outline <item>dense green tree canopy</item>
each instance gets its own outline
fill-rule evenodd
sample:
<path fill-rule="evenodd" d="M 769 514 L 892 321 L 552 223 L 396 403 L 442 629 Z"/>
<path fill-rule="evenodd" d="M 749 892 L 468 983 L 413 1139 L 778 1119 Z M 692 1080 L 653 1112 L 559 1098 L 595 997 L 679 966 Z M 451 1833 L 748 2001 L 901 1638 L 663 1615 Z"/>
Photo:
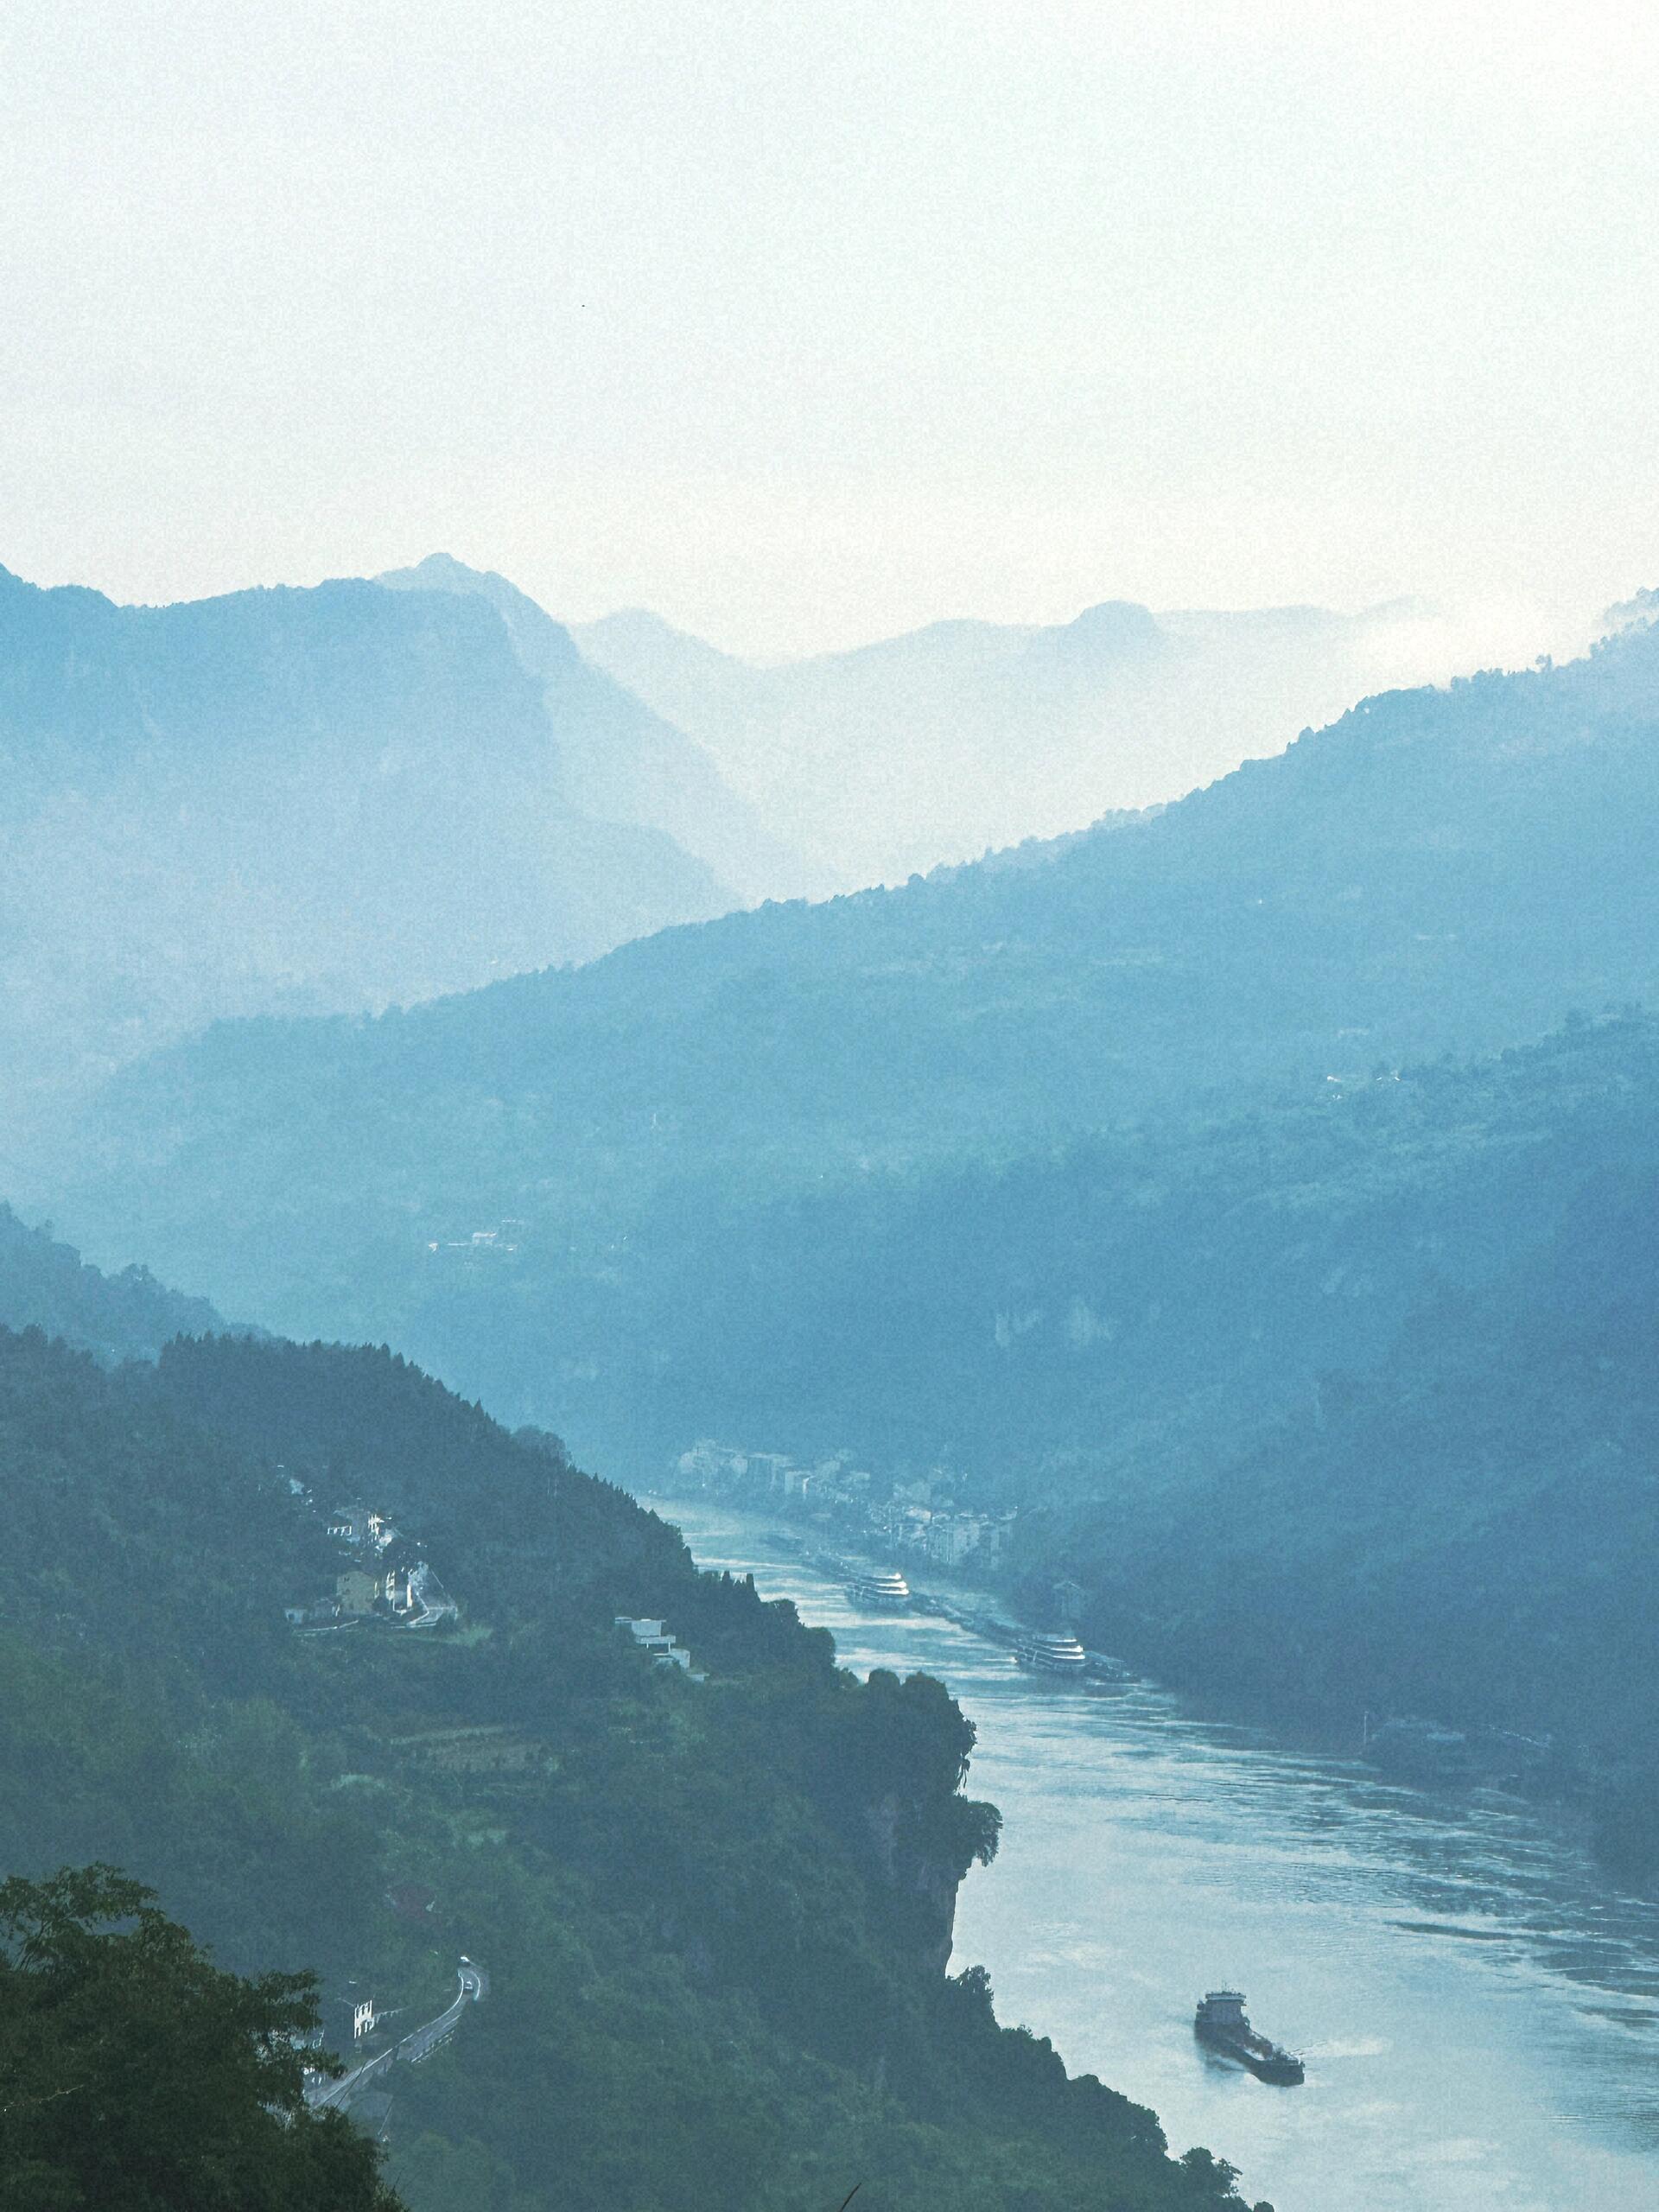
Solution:
<path fill-rule="evenodd" d="M 318 2022 L 315 1986 L 308 1974 L 270 1973 L 250 1980 L 217 1968 L 141 1885 L 95 1865 L 33 1882 L 15 1877 L 0 1884 L 0 2203 L 10 2212 L 397 2212 L 398 2199 L 380 2177 L 375 2145 L 340 2116 L 307 2109 L 299 2043 Z"/>

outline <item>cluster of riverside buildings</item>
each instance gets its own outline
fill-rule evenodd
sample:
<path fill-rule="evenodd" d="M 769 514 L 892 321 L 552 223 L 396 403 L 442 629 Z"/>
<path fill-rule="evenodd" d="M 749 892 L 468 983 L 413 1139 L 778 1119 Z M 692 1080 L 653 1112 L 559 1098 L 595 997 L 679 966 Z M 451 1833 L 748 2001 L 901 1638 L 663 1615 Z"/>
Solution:
<path fill-rule="evenodd" d="M 946 1568 L 991 1569 L 998 1563 L 1015 1516 L 1012 1511 L 995 1514 L 958 1508 L 950 1494 L 951 1478 L 941 1475 L 878 1485 L 871 1472 L 852 1467 L 844 1453 L 805 1468 L 782 1453 L 748 1451 L 703 1439 L 681 1455 L 674 1465 L 677 1487 L 728 1497 L 757 1510 L 809 1519 L 877 1548 Z"/>

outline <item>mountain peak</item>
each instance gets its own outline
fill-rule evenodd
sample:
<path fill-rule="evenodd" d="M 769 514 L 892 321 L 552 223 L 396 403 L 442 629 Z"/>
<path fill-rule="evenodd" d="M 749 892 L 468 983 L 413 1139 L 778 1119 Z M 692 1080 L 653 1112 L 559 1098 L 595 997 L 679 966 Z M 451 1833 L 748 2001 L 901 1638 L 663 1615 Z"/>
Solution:
<path fill-rule="evenodd" d="M 740 659 L 652 610 L 635 606 L 617 610 L 575 629 L 579 644 L 593 649 L 593 656 L 600 665 L 610 666 L 609 654 L 639 652 L 670 652 L 708 665 L 721 664 L 737 669 L 746 665 Z"/>
<path fill-rule="evenodd" d="M 391 589 L 442 592 L 456 596 L 481 599 L 499 614 L 522 664 L 543 683 L 569 675 L 579 665 L 580 655 L 569 631 L 535 601 L 499 572 L 476 569 L 445 552 L 434 551 L 413 567 L 381 572 L 373 582 Z"/>
<path fill-rule="evenodd" d="M 492 585 L 516 592 L 507 579 L 497 572 L 476 569 L 446 551 L 435 550 L 410 567 L 383 572 L 373 580 L 385 585 L 474 592 Z"/>
<path fill-rule="evenodd" d="M 1150 610 L 1140 603 L 1110 600 L 1084 609 L 1071 621 L 1049 634 L 1051 647 L 1065 656 L 1100 662 L 1147 657 L 1160 651 L 1166 642 L 1165 634 Z"/>

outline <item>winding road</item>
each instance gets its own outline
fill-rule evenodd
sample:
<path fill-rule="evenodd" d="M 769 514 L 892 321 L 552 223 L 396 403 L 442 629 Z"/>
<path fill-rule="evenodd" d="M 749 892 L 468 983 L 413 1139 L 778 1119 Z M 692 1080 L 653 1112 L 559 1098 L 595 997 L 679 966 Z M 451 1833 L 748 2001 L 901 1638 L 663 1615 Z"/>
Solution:
<path fill-rule="evenodd" d="M 397 2063 L 420 2063 L 452 2037 L 467 2005 L 481 2001 L 488 1993 L 488 1976 L 485 1970 L 463 1955 L 457 1967 L 459 1987 L 455 1997 L 442 2014 L 402 2037 L 398 2042 L 334 2080 L 321 2079 L 307 2093 L 307 2102 L 313 2111 L 345 2108 L 354 2096 Z"/>

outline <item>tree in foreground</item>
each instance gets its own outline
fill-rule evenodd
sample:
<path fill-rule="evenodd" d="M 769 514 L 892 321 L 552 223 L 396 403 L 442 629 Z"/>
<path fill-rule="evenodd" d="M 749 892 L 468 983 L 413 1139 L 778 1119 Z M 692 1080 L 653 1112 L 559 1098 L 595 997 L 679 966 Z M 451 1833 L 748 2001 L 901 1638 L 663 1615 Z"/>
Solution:
<path fill-rule="evenodd" d="M 250 1980 L 215 1967 L 183 1929 L 164 1917 L 149 1891 L 105 1866 L 65 1870 L 42 1881 L 0 1881 L 0 2212 L 401 2212 L 399 2200 L 379 2176 L 378 2148 L 338 2113 L 312 2113 L 304 2102 L 302 2042 L 318 2024 L 315 1979 L 307 1974 L 266 1974 Z"/>

